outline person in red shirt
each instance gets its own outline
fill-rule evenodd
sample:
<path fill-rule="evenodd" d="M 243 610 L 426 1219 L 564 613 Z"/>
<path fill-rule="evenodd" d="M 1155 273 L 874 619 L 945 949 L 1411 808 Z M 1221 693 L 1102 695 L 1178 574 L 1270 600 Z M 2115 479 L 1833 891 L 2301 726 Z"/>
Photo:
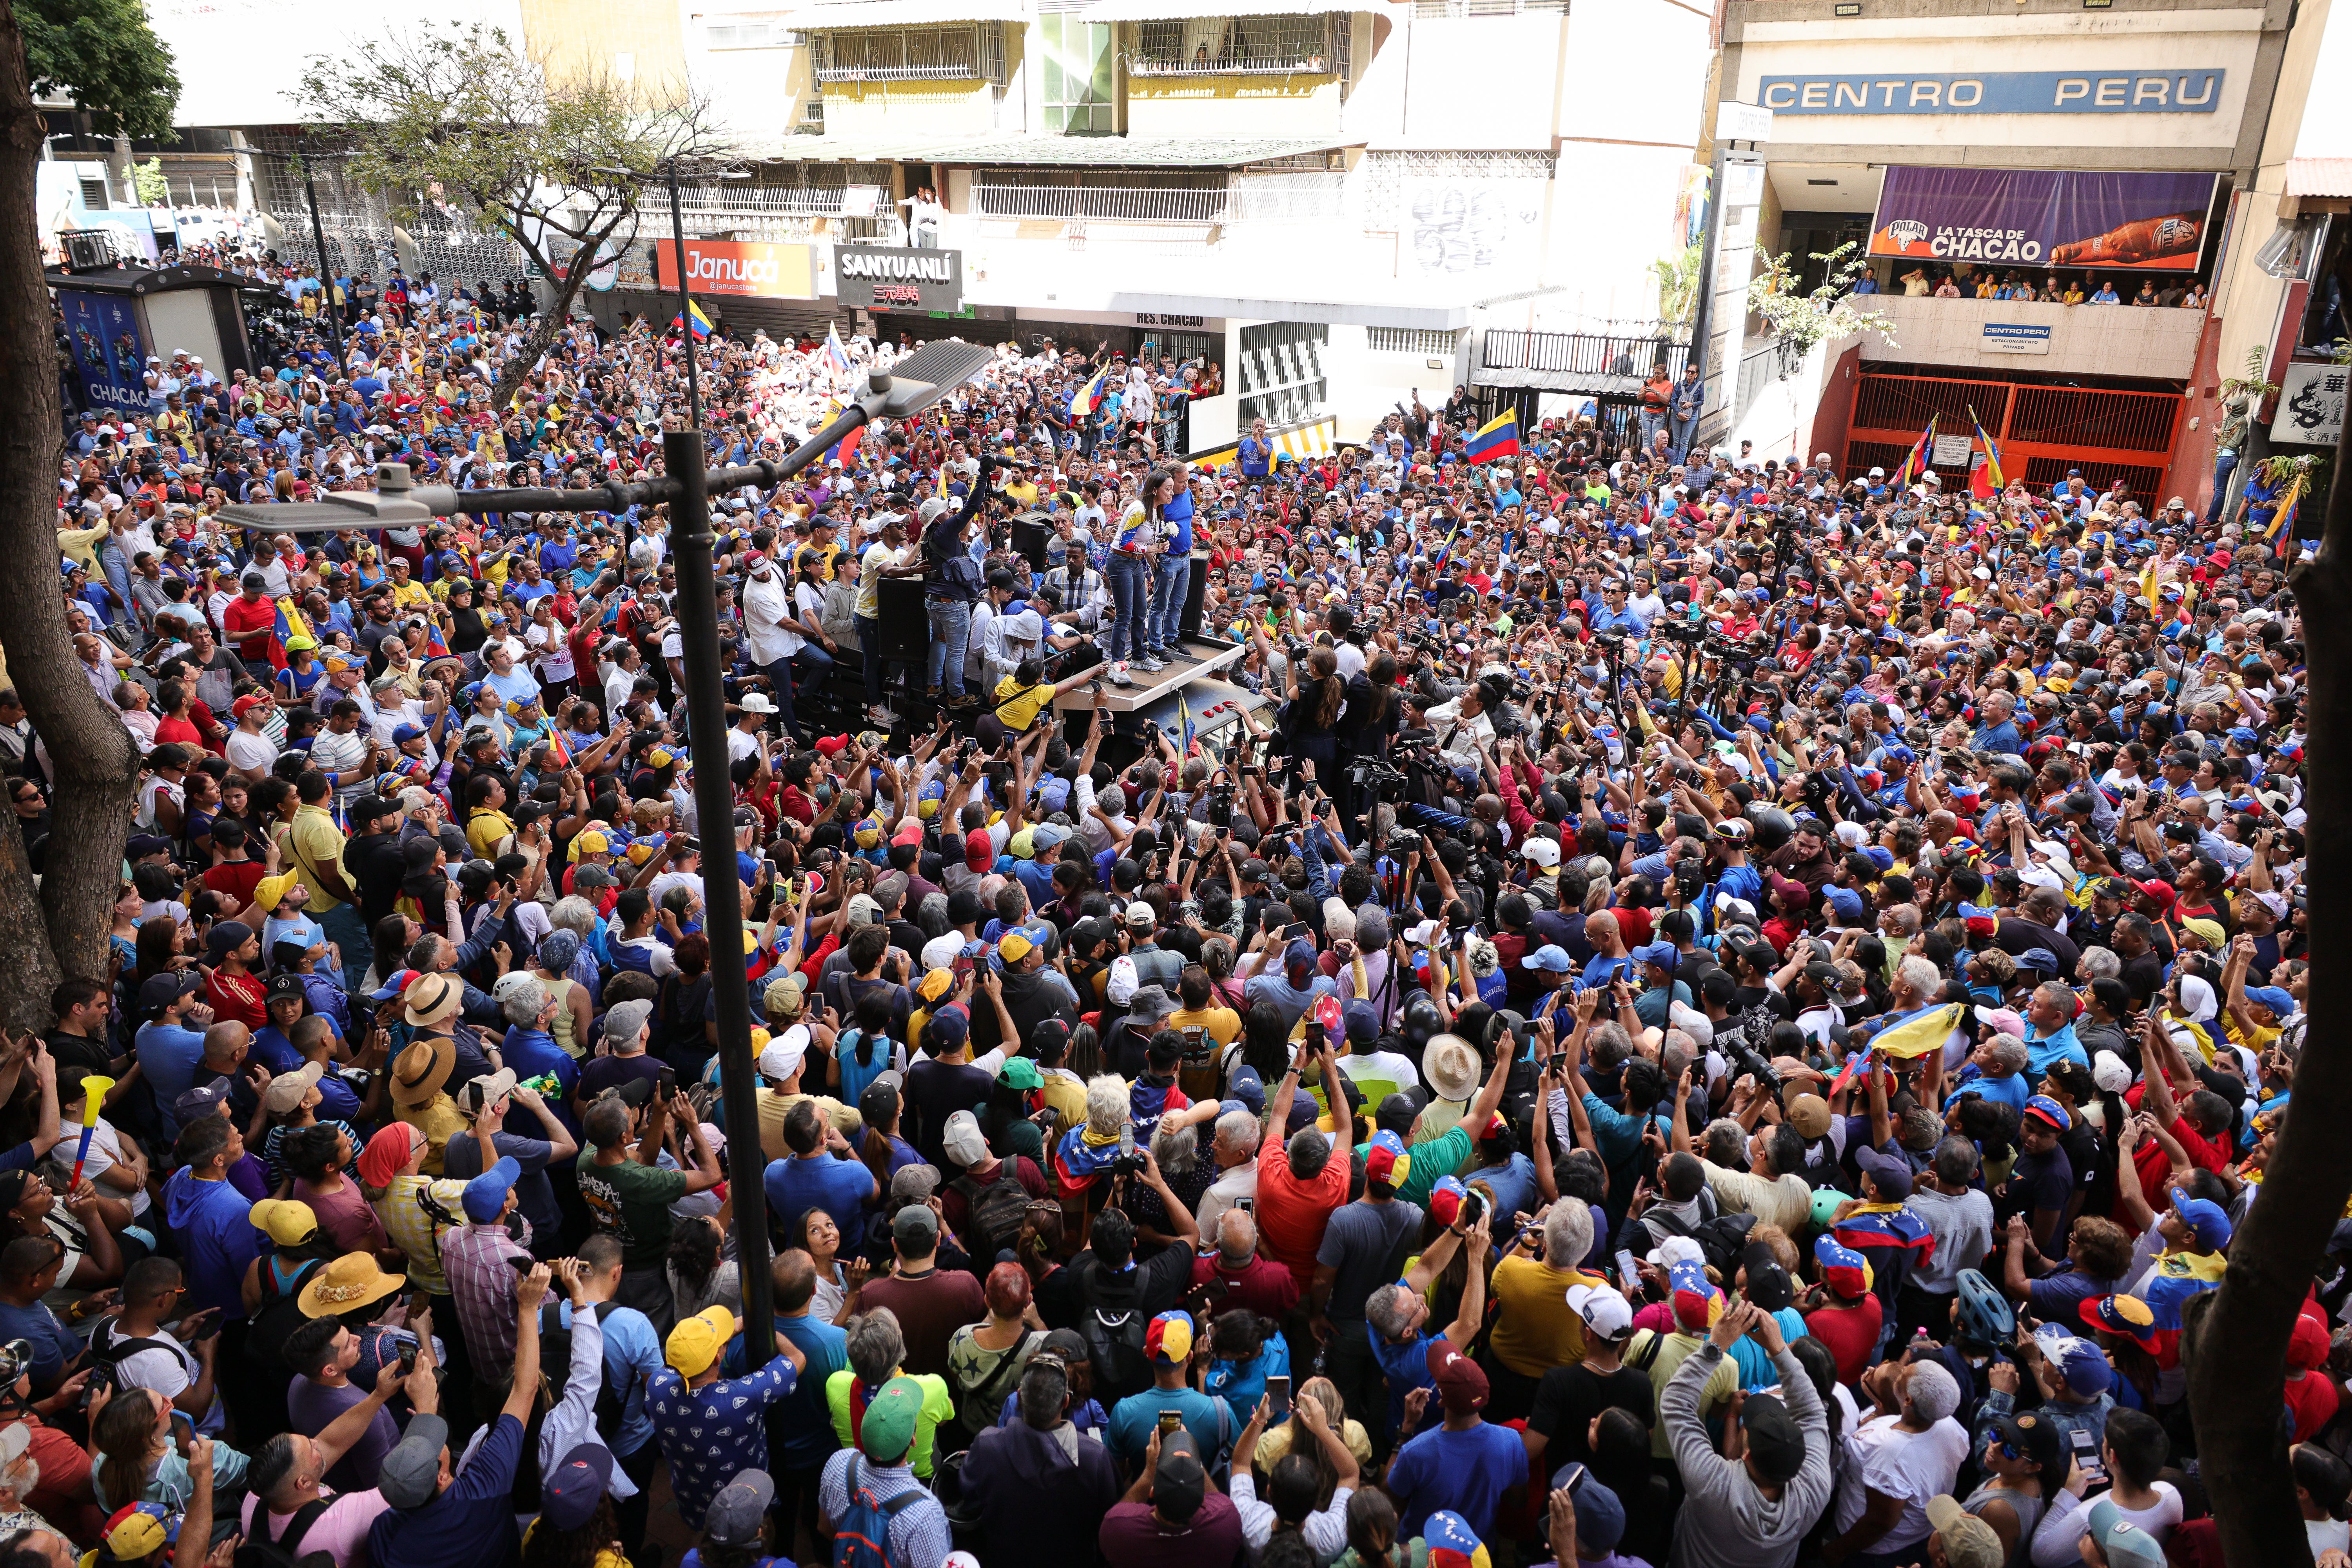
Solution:
<path fill-rule="evenodd" d="M 257 1032 L 268 1025 L 263 982 L 250 971 L 260 960 L 260 940 L 252 928 L 239 921 L 226 921 L 215 925 L 207 934 L 206 1000 L 213 1009 L 216 1022 L 239 1022 Z"/>
<path fill-rule="evenodd" d="M 1269 1129 L 1258 1153 L 1257 1219 L 1262 1253 L 1289 1269 L 1301 1293 L 1311 1284 L 1320 1244 L 1331 1215 L 1349 1198 L 1352 1118 L 1340 1118 L 1328 1142 L 1311 1121 L 1294 1133 L 1287 1133 L 1290 1109 L 1308 1058 L 1308 1045 L 1302 1036 L 1297 1059 L 1286 1071 L 1270 1106 Z M 1331 1046 L 1326 1041 L 1318 1058 L 1328 1105 L 1345 1107 L 1344 1090 Z"/>
<path fill-rule="evenodd" d="M 213 847 L 221 858 L 201 875 L 205 886 L 231 899 L 234 909 L 241 910 L 252 902 L 255 890 L 268 874 L 268 867 L 247 854 L 248 831 L 244 824 L 234 817 L 223 816 L 215 820 L 211 836 Z"/>
<path fill-rule="evenodd" d="M 1815 1240 L 1814 1256 L 1822 1269 L 1822 1284 L 1807 1293 L 1804 1315 L 1808 1332 L 1830 1350 L 1835 1361 L 1840 1382 L 1855 1384 L 1874 1355 L 1883 1323 L 1883 1304 L 1874 1289 L 1871 1267 L 1863 1254 L 1838 1242 L 1833 1235 L 1824 1234 Z"/>
<path fill-rule="evenodd" d="M 1278 1322 L 1283 1320 L 1300 1300 L 1299 1284 L 1290 1268 L 1258 1255 L 1256 1223 L 1246 1211 L 1230 1207 L 1217 1222 L 1215 1252 L 1194 1258 L 1192 1279 L 1192 1287 L 1222 1286 L 1224 1293 L 1209 1307 L 1210 1316 L 1243 1309 Z"/>
<path fill-rule="evenodd" d="M 226 641 L 252 674 L 266 684 L 272 680 L 277 670 L 284 667 L 284 652 L 275 635 L 278 614 L 276 604 L 267 595 L 267 581 L 259 572 L 247 572 L 240 580 L 240 595 L 223 608 L 222 616 Z"/>

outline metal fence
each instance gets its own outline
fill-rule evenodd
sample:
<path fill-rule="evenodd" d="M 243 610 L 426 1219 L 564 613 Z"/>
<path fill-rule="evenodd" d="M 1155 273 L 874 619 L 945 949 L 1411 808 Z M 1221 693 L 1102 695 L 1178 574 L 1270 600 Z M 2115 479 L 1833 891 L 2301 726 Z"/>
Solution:
<path fill-rule="evenodd" d="M 976 170 L 972 187 L 975 210 L 983 216 L 1081 221 L 1097 220 L 1199 225 L 1223 221 L 1230 215 L 1231 181 L 1223 172 L 1172 172 L 1157 177 L 1137 171 L 1123 171 L 1108 178 L 1075 170 L 1005 168 Z"/>
<path fill-rule="evenodd" d="M 813 34 L 813 68 L 816 81 L 828 84 L 908 79 L 1003 79 L 1005 68 L 1002 25 L 992 22 L 972 26 L 924 28 L 854 30 Z"/>
<path fill-rule="evenodd" d="M 1664 363 L 1669 375 L 1678 377 L 1688 356 L 1687 322 L 1626 323 L 1627 330 L 1604 333 L 1574 333 L 1493 329 L 1482 333 L 1480 364 L 1488 370 L 1515 370 L 1608 380 L 1640 379 L 1654 365 Z"/>
<path fill-rule="evenodd" d="M 1219 74 L 1324 73 L 1334 69 L 1333 16 L 1244 16 L 1143 22 L 1136 25 L 1135 42 L 1126 59 L 1130 75 L 1168 76 Z"/>

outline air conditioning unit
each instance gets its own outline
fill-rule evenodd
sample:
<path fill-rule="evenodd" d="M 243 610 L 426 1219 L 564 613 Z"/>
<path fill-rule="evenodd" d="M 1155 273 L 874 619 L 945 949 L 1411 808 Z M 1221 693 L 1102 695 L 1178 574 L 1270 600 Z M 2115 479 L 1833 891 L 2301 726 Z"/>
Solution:
<path fill-rule="evenodd" d="M 121 231 L 110 227 L 65 232 L 59 237 L 68 270 L 77 271 L 104 269 L 113 267 L 121 255 L 123 237 Z"/>

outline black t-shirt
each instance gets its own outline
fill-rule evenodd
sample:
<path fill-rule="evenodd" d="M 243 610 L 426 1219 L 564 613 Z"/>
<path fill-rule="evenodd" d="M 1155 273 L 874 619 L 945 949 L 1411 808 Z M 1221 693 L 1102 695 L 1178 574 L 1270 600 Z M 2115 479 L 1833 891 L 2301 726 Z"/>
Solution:
<path fill-rule="evenodd" d="M 967 1064 L 947 1064 L 928 1057 L 919 1057 L 909 1066 L 905 1083 L 905 1117 L 900 1132 L 930 1164 L 942 1169 L 950 1168 L 943 1152 L 944 1123 L 957 1110 L 976 1110 L 987 1101 L 995 1082 L 989 1073 Z"/>
<path fill-rule="evenodd" d="M 58 1079 L 60 1084 L 77 1084 L 85 1076 L 110 1076 L 111 1069 L 108 1043 L 104 1040 L 52 1030 L 46 1037 L 47 1048 L 58 1063 Z"/>
<path fill-rule="evenodd" d="M 1549 1438 L 1543 1465 L 1554 1472 L 1570 1462 L 1591 1464 L 1592 1456 L 1589 1439 L 1591 1420 L 1610 1408 L 1623 1408 L 1639 1417 L 1646 1426 L 1654 1425 L 1654 1389 L 1646 1373 L 1623 1366 L 1603 1374 L 1579 1363 L 1549 1369 L 1540 1381 L 1528 1418 L 1528 1428 Z"/>
<path fill-rule="evenodd" d="M 2063 1145 L 2042 1154 L 2021 1152 L 2000 1195 L 2006 1214 L 2023 1214 L 2030 1219 L 2035 1210 L 2064 1210 L 2074 1192 L 2074 1172 Z"/>

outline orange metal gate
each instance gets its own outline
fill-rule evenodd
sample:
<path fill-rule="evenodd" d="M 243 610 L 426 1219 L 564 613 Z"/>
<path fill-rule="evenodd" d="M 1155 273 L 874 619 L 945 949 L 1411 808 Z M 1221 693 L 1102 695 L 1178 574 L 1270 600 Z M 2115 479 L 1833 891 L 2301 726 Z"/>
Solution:
<path fill-rule="evenodd" d="M 1877 466 L 1895 473 L 1933 416 L 1940 436 L 1973 435 L 1971 411 L 2000 446 L 2005 479 L 2022 476 L 2029 485 L 2042 490 L 2078 468 L 2090 489 L 2104 491 L 2118 476 L 2145 510 L 2152 511 L 2161 503 L 2183 399 L 2176 394 L 2045 386 L 1994 381 L 1864 374 L 1857 389 L 1842 472 L 1852 474 Z M 1937 466 L 1948 485 L 1966 486 L 1967 467 Z"/>

